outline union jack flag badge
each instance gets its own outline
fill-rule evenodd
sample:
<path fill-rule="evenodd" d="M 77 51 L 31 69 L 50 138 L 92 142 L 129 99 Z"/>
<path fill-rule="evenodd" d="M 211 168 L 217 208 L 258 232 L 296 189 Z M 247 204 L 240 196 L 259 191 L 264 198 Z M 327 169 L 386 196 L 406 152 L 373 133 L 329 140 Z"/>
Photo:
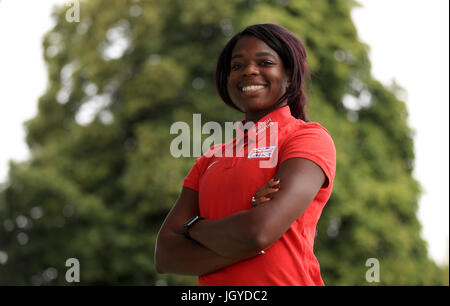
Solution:
<path fill-rule="evenodd" d="M 277 146 L 271 146 L 267 147 L 255 148 L 250 151 L 248 155 L 248 158 L 262 158 L 271 157 L 276 147 Z"/>

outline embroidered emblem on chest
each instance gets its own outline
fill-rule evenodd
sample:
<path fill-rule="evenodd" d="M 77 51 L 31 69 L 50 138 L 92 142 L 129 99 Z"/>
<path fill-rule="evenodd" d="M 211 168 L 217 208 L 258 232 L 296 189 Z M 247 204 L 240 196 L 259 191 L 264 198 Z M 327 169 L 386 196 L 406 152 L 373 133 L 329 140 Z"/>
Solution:
<path fill-rule="evenodd" d="M 276 147 L 277 146 L 271 146 L 267 147 L 255 148 L 250 151 L 248 155 L 248 158 L 260 158 L 271 157 Z"/>

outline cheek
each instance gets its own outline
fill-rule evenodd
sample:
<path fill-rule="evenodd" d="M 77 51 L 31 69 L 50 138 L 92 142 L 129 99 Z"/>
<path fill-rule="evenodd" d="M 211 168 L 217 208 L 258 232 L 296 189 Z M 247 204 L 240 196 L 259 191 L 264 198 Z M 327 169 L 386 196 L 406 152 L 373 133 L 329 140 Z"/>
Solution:
<path fill-rule="evenodd" d="M 227 88 L 226 86 L 228 93 L 228 94 L 232 99 L 235 96 L 234 87 L 228 80 L 227 84 Z"/>
<path fill-rule="evenodd" d="M 239 104 L 238 93 L 236 87 L 233 82 L 233 80 L 229 78 L 227 84 L 227 89 L 228 95 L 235 106 L 242 110 L 242 106 L 240 102 Z"/>
<path fill-rule="evenodd" d="M 237 88 L 237 84 L 238 80 L 235 80 L 237 79 L 233 77 L 233 74 L 230 74 L 230 75 L 227 82 L 227 90 L 230 97 L 233 98 L 237 97 L 239 95 L 239 91 Z"/>
<path fill-rule="evenodd" d="M 271 86 L 273 90 L 273 91 L 277 92 L 283 89 L 283 85 L 285 82 L 285 80 L 284 79 L 279 77 L 280 76 L 274 76 L 272 77 L 271 78 Z"/>
<path fill-rule="evenodd" d="M 227 84 L 227 89 L 229 92 L 232 88 L 233 89 L 235 82 L 232 74 L 231 73 L 228 77 Z"/>
<path fill-rule="evenodd" d="M 282 74 L 280 77 L 280 74 L 278 74 L 272 79 L 274 80 L 274 84 L 276 88 L 283 92 L 286 90 L 287 82 L 287 78 L 285 74 Z"/>

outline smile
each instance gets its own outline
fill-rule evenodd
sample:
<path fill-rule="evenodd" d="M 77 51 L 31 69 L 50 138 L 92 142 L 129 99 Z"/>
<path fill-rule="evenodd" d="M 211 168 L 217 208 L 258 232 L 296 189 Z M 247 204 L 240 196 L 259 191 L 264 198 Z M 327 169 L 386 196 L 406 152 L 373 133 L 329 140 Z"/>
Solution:
<path fill-rule="evenodd" d="M 262 85 L 249 85 L 251 86 L 246 86 L 242 88 L 241 89 L 242 92 L 250 92 L 259 90 L 264 88 L 268 86 Z"/>

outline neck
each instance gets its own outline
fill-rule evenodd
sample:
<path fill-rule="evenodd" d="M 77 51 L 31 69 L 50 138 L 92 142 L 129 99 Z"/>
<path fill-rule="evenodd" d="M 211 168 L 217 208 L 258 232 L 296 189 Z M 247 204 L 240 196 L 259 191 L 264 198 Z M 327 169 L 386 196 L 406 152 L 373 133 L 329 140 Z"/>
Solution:
<path fill-rule="evenodd" d="M 278 104 L 270 108 L 257 111 L 247 111 L 245 114 L 245 122 L 247 122 L 251 121 L 255 123 L 265 116 L 273 111 L 282 107 L 286 106 L 288 104 L 285 102 Z"/>

